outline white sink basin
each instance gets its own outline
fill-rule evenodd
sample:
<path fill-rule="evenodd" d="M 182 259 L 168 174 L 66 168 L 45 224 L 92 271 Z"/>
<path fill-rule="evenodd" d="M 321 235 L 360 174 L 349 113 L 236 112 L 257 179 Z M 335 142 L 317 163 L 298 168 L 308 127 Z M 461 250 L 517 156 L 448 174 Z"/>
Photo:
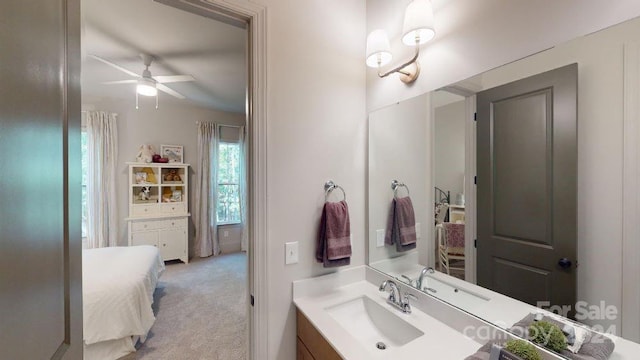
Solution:
<path fill-rule="evenodd" d="M 360 341 L 365 347 L 369 347 L 375 349 L 377 344 L 381 342 L 385 344 L 387 349 L 391 347 L 400 347 L 425 334 L 424 333 L 395 314 L 390 311 L 398 311 L 386 308 L 366 296 L 363 296 L 325 309 L 333 319 L 334 319 L 346 330 Z"/>

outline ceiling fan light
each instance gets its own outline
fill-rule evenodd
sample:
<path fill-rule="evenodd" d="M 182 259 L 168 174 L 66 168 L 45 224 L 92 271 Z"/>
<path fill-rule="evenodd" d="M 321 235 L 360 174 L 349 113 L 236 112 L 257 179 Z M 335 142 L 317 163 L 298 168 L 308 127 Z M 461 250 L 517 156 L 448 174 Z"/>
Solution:
<path fill-rule="evenodd" d="M 137 85 L 136 90 L 139 95 L 148 96 L 157 96 L 157 91 L 156 84 L 153 80 L 145 79 L 144 78 L 139 80 Z"/>

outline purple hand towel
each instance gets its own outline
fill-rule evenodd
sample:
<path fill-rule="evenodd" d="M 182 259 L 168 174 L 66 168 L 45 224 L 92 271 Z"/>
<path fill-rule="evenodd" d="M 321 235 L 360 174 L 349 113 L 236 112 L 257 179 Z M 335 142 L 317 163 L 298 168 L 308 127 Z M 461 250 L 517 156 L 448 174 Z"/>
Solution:
<path fill-rule="evenodd" d="M 323 263 L 323 267 L 336 267 L 350 264 L 350 258 L 352 251 L 350 237 L 350 223 L 347 203 L 344 201 L 333 203 L 328 202 L 324 204 L 322 215 L 318 240 L 316 248 L 316 257 L 317 261 Z"/>
<path fill-rule="evenodd" d="M 415 225 L 415 216 L 413 206 L 410 197 L 405 197 L 398 199 L 393 199 L 391 208 L 389 215 L 385 237 L 385 243 L 389 245 L 396 244 L 396 250 L 400 252 L 409 250 L 415 248 L 417 239 Z"/>

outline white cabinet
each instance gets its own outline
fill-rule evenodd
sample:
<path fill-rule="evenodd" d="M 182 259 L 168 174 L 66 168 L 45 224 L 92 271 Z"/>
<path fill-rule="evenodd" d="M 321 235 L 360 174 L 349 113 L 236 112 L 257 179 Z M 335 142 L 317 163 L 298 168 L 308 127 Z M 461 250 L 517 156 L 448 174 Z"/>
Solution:
<path fill-rule="evenodd" d="M 158 247 L 164 261 L 178 259 L 186 263 L 188 262 L 188 204 L 188 164 L 129 163 L 129 216 L 126 220 L 128 221 L 128 238 L 129 246 L 138 245 L 152 245 Z"/>

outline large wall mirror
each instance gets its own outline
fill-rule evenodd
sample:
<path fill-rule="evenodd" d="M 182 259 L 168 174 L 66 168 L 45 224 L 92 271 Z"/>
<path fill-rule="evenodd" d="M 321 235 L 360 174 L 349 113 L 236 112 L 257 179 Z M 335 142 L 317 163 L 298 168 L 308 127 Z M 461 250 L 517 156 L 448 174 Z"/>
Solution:
<path fill-rule="evenodd" d="M 614 335 L 618 347 L 640 341 L 640 267 L 633 259 L 640 258 L 638 240 L 625 236 L 625 151 L 639 147 L 628 143 L 626 123 L 633 120 L 640 97 L 640 19 L 634 19 L 566 43 L 427 94 L 369 113 L 368 265 L 507 330 L 542 307 L 588 326 L 594 330 Z M 403 236 L 405 197 L 410 197 L 415 219 L 415 241 Z"/>

